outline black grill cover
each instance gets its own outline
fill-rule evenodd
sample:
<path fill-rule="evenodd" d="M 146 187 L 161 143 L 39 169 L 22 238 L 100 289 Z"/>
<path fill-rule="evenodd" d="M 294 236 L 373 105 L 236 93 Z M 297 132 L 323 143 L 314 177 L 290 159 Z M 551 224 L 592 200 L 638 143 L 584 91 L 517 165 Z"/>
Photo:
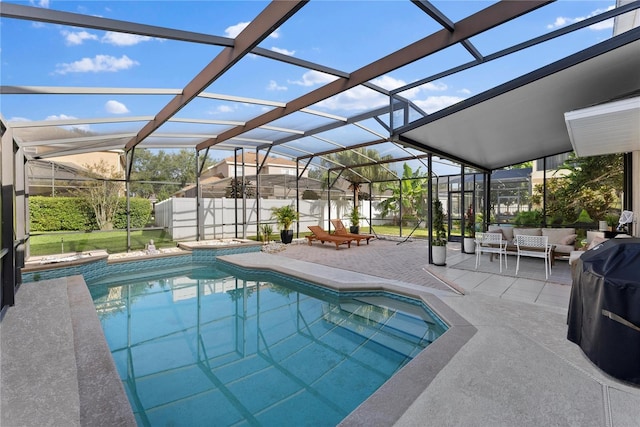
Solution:
<path fill-rule="evenodd" d="M 640 385 L 640 238 L 619 238 L 609 240 L 583 254 L 577 262 L 574 274 L 568 313 L 568 339 L 579 345 L 588 358 L 603 371 L 618 379 Z"/>

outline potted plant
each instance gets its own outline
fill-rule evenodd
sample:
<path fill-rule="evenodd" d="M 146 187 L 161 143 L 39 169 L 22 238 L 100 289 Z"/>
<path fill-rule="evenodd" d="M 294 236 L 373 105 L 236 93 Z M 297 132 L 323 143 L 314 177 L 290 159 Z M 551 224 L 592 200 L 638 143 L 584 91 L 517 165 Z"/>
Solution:
<path fill-rule="evenodd" d="M 615 231 L 616 228 L 619 222 L 619 217 L 621 216 L 614 214 L 610 213 L 606 215 L 605 216 L 605 220 L 607 223 L 608 228 L 609 226 L 609 231 Z"/>
<path fill-rule="evenodd" d="M 432 240 L 431 245 L 433 263 L 436 265 L 446 265 L 446 251 L 447 237 L 444 222 L 444 214 L 442 204 L 438 198 L 433 201 L 432 218 Z"/>
<path fill-rule="evenodd" d="M 299 215 L 292 205 L 287 205 L 275 208 L 272 208 L 272 219 L 275 219 L 281 231 L 280 232 L 282 243 L 289 244 L 293 239 L 293 232 L 290 228 L 294 221 L 298 220 Z"/>
<path fill-rule="evenodd" d="M 473 207 L 470 205 L 466 212 L 465 217 L 465 225 L 463 245 L 464 245 L 464 252 L 470 254 L 475 253 L 475 216 L 473 212 Z"/>
<path fill-rule="evenodd" d="M 358 207 L 356 206 L 355 205 L 349 216 L 351 222 L 350 231 L 351 233 L 358 234 L 359 232 L 359 223 L 360 219 Z"/>

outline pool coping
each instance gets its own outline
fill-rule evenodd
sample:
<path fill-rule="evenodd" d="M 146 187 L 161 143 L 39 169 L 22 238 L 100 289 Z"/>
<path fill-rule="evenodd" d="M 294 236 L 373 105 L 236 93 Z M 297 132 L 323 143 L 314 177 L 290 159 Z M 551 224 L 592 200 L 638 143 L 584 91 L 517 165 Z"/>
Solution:
<path fill-rule="evenodd" d="M 137 425 L 133 412 L 109 348 L 89 290 L 82 276 L 72 276 L 67 279 L 67 291 L 70 309 L 77 369 L 79 398 L 80 402 L 80 425 L 95 426 L 106 425 L 133 426 Z"/>
<path fill-rule="evenodd" d="M 244 268 L 256 269 L 284 274 L 340 292 L 357 291 L 387 292 L 420 300 L 430 308 L 449 328 L 443 334 L 388 380 L 374 393 L 339 423 L 338 426 L 392 425 L 399 420 L 455 355 L 477 332 L 476 328 L 446 304 L 436 295 L 425 288 L 419 288 L 412 285 L 357 273 L 264 253 L 250 255 L 242 254 L 220 256 L 217 260 Z M 350 275 L 352 281 L 340 280 L 337 275 Z"/>

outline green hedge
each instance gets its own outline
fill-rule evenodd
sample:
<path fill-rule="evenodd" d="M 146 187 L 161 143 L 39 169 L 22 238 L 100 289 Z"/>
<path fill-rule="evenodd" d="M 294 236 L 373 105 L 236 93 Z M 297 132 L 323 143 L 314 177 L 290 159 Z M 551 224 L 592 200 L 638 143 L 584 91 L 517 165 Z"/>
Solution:
<path fill-rule="evenodd" d="M 73 197 L 54 197 L 34 196 L 29 198 L 30 223 L 32 232 L 51 231 L 74 231 L 97 230 L 94 211 L 85 199 Z M 148 199 L 140 198 L 130 198 L 131 228 L 142 228 L 147 224 L 151 216 L 151 203 Z M 115 229 L 126 229 L 126 199 L 122 198 L 113 221 Z"/>
<path fill-rule="evenodd" d="M 152 206 L 150 200 L 143 198 L 130 198 L 130 214 L 131 228 L 141 228 L 145 227 L 151 218 Z M 118 209 L 113 220 L 114 229 L 126 229 L 127 226 L 126 221 L 126 198 L 120 199 Z"/>
<path fill-rule="evenodd" d="M 95 216 L 91 208 L 85 200 L 73 197 L 53 197 L 33 196 L 29 198 L 29 208 L 31 231 L 65 231 L 95 229 Z"/>

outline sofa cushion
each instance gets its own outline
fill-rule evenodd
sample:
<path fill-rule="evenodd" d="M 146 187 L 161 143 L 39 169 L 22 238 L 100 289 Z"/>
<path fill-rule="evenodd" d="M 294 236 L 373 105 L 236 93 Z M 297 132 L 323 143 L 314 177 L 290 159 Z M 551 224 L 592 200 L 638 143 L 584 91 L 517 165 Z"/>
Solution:
<path fill-rule="evenodd" d="M 507 226 L 502 226 L 490 225 L 488 228 L 488 232 L 492 233 L 495 232 L 501 232 L 503 235 L 504 239 L 508 241 L 509 242 L 513 241 L 513 227 Z"/>
<path fill-rule="evenodd" d="M 569 255 L 570 254 L 575 251 L 575 246 L 573 245 L 567 245 L 558 244 L 554 245 L 554 250 L 555 254 Z"/>
<path fill-rule="evenodd" d="M 543 236 L 548 236 L 548 240 L 550 244 L 563 245 L 570 245 L 574 243 L 577 236 L 575 228 L 545 228 L 541 230 Z"/>
<path fill-rule="evenodd" d="M 514 228 L 513 231 L 514 236 L 517 235 L 537 236 L 541 236 L 542 232 L 541 228 Z"/>
<path fill-rule="evenodd" d="M 577 234 L 570 234 L 572 235 L 568 235 L 562 238 L 559 243 L 563 245 L 570 245 L 574 246 L 577 236 Z"/>

